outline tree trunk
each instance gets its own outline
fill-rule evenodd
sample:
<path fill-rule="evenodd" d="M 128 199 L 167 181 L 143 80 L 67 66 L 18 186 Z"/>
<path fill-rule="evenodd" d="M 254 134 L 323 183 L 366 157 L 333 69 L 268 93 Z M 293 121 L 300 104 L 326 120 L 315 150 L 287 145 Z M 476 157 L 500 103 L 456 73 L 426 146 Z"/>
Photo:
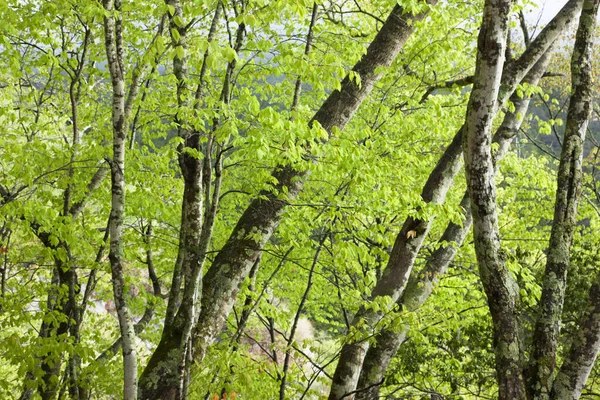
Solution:
<path fill-rule="evenodd" d="M 202 183 L 203 165 L 202 160 L 186 151 L 188 148 L 197 153 L 202 152 L 199 133 L 191 131 L 186 120 L 180 118 L 180 110 L 187 106 L 189 95 L 187 65 L 187 33 L 184 24 L 177 25 L 174 19 L 184 17 L 181 2 L 177 0 L 167 1 L 174 11 L 169 16 L 169 27 L 171 32 L 178 31 L 178 36 L 172 36 L 174 47 L 182 47 L 184 51 L 183 56 L 175 55 L 172 61 L 174 74 L 177 80 L 176 93 L 179 110 L 174 118 L 178 128 L 178 136 L 183 139 L 183 144 L 178 149 L 178 159 L 181 172 L 184 181 L 178 254 L 173 274 L 166 316 L 162 334 L 158 347 L 151 357 L 140 378 L 140 398 L 182 398 L 183 380 L 189 331 L 186 327 L 186 321 L 193 321 L 195 314 L 195 310 L 198 305 L 197 288 L 201 276 L 204 254 L 201 238 L 203 211 Z M 161 393 L 155 391 L 154 387 L 168 386 L 170 391 Z M 217 6 L 217 12 L 214 19 L 218 19 L 220 7 Z M 156 364 L 157 356 L 161 356 L 161 364 Z M 184 284 L 182 297 L 181 290 L 182 282 Z"/>
<path fill-rule="evenodd" d="M 416 258 L 424 240 L 428 233 L 432 220 L 424 220 L 408 217 L 405 221 L 396 239 L 386 267 L 371 293 L 371 299 L 381 296 L 390 296 L 395 302 L 401 296 L 409 277 Z M 355 390 L 365 355 L 369 347 L 369 342 L 362 337 L 369 333 L 358 331 L 359 338 L 348 337 L 340 352 L 340 358 L 333 379 L 329 400 L 348 398 L 348 394 Z M 444 201 L 446 194 L 462 165 L 461 158 L 461 129 L 447 149 L 430 176 L 424 188 L 421 196 L 426 202 L 440 203 Z M 377 312 L 361 307 L 352 321 L 351 326 L 363 325 L 372 330 L 383 315 Z"/>
<path fill-rule="evenodd" d="M 469 196 L 466 192 L 459 206 L 465 210 L 462 226 L 454 223 L 449 223 L 439 242 L 448 244 L 437 248 L 427 262 L 424 268 L 417 274 L 412 274 L 401 297 L 398 302 L 399 308 L 409 311 L 414 311 L 423 305 L 432 292 L 435 285 L 451 263 L 471 227 L 472 221 Z M 380 387 L 386 375 L 386 371 L 390 361 L 405 340 L 409 327 L 404 325 L 399 333 L 385 329 L 376 336 L 375 344 L 371 346 L 366 354 L 358 382 L 356 400 L 365 400 L 378 398 Z M 514 111 L 507 113 L 501 125 L 494 136 L 493 142 L 498 143 L 499 147 L 494 158 L 495 164 L 505 156 L 514 137 L 518 132 L 529 107 L 530 98 L 520 98 L 514 93 L 510 100 L 515 106 Z M 553 52 L 551 47 L 525 77 L 524 82 L 533 85 L 537 85 L 549 63 Z"/>
<path fill-rule="evenodd" d="M 585 0 L 581 15 L 571 62 L 572 90 L 567 117 L 565 133 L 558 172 L 554 217 L 550 239 L 538 316 L 533 338 L 532 364 L 528 378 L 532 399 L 548 399 L 552 388 L 552 379 L 556 365 L 556 359 L 571 247 L 577 218 L 578 202 L 581 195 L 583 144 L 592 108 L 592 50 L 599 0 Z"/>
<path fill-rule="evenodd" d="M 408 217 L 396 240 L 387 266 L 372 292 L 372 297 L 388 295 L 395 300 L 400 297 L 409 277 L 417 254 L 429 229 L 430 220 L 418 220 Z M 519 59 L 504 68 L 502 76 L 502 90 L 498 92 L 498 104 L 504 104 L 514 91 L 520 82 L 554 42 L 558 36 L 565 32 L 579 8 L 575 1 L 570 1 L 536 38 Z M 422 197 L 425 202 L 443 202 L 445 195 L 461 165 L 462 139 L 463 125 L 430 175 L 423 189 Z M 356 386 L 364 356 L 369 346 L 367 342 L 348 341 L 343 347 L 334 377 L 330 399 L 337 399 L 353 391 Z M 362 307 L 353 321 L 353 325 L 363 320 L 367 322 L 366 326 L 371 327 L 379 320 L 377 313 L 367 311 Z M 409 232 L 416 234 L 414 238 Z"/>
<path fill-rule="evenodd" d="M 327 240 L 331 232 L 327 231 L 325 232 L 322 237 L 315 252 L 307 280 L 306 287 L 297 309 L 287 340 L 285 351 L 285 355 L 281 374 L 281 378 L 279 390 L 279 400 L 285 400 L 285 394 L 289 368 L 291 360 L 293 343 L 294 343 L 296 331 L 302 314 L 304 310 L 304 306 L 309 296 L 312 287 L 314 274 L 318 263 L 320 254 L 326 240 Z"/>
<path fill-rule="evenodd" d="M 569 351 L 564 362 L 559 371 L 555 380 L 549 397 L 554 400 L 575 400 L 579 398 L 600 350 L 600 273 L 591 288 L 586 308 L 583 313 L 582 323 L 576 333 Z"/>
<path fill-rule="evenodd" d="M 42 231 L 38 224 L 33 224 L 32 228 L 45 247 L 55 252 L 60 248 L 64 250 L 69 259 L 64 260 L 55 255 L 53 275 L 58 278 L 57 286 L 66 286 L 67 290 L 50 289 L 48 295 L 48 309 L 46 313 L 57 312 L 64 314 L 55 330 L 43 322 L 39 335 L 40 339 L 50 335 L 60 341 L 65 340 L 68 332 L 74 344 L 79 343 L 80 308 L 77 303 L 76 298 L 78 291 L 77 273 L 70 252 L 69 245 L 59 238 L 59 245 L 53 245 L 47 232 Z M 71 181 L 74 175 L 73 164 L 77 158 L 80 139 L 78 109 L 79 98 L 76 88 L 80 83 L 83 70 L 91 37 L 91 31 L 85 26 L 81 55 L 77 60 L 76 67 L 70 67 L 72 73 L 69 88 L 69 97 L 71 109 L 72 133 L 72 138 L 70 164 L 68 171 L 69 182 L 63 194 L 63 206 L 62 215 L 74 219 L 78 217 L 78 210 L 84 207 L 85 199 L 73 205 L 71 201 L 73 187 Z M 39 380 L 44 384 L 39 386 L 40 395 L 43 399 L 54 398 L 58 392 L 59 378 L 63 359 L 63 355 L 60 351 L 59 354 L 46 357 L 41 364 L 41 368 L 44 374 Z M 71 398 L 78 398 L 77 378 L 79 373 L 79 356 L 73 353 L 69 359 L 69 385 Z M 22 394 L 23 399 L 30 397 L 34 391 L 27 391 Z M 96 189 L 93 184 L 98 179 L 93 179 L 88 188 L 91 192 Z M 96 174 L 102 179 L 105 169 L 101 168 Z M 32 380 L 29 372 L 25 379 Z"/>
<path fill-rule="evenodd" d="M 140 378 L 140 399 L 173 399 L 186 397 L 185 371 L 191 331 L 198 312 L 201 294 L 199 290 L 207 250 L 210 242 L 219 195 L 220 173 L 220 159 L 216 160 L 214 168 L 218 169 L 212 202 L 210 197 L 211 181 L 211 154 L 213 150 L 213 139 L 209 137 L 205 146 L 204 159 L 197 158 L 185 149 L 189 149 L 199 153 L 203 151 L 199 133 L 190 130 L 185 120 L 179 120 L 179 113 L 175 118 L 178 126 L 178 134 L 185 142 L 179 149 L 178 159 L 184 182 L 184 188 L 178 254 L 173 274 L 166 317 L 161 339 Z M 173 38 L 175 47 L 180 46 L 184 48 L 183 57 L 175 56 L 173 60 L 173 71 L 177 81 L 177 93 L 178 105 L 181 109 L 189 104 L 189 100 L 186 45 L 186 27 L 176 25 L 175 18 L 182 18 L 183 9 L 180 1 L 173 0 L 168 3 L 173 7 L 174 11 L 170 18 L 170 29 L 179 31 L 178 39 Z M 198 80 L 194 109 L 200 108 L 201 94 L 204 87 L 204 78 L 207 68 L 204 61 Z M 213 40 L 221 13 L 221 6 L 217 4 L 213 17 L 208 37 L 209 42 Z M 222 93 L 228 92 L 228 81 L 235 66 L 235 61 L 231 61 L 228 66 Z M 244 29 L 242 25 L 238 30 L 238 41 L 236 52 L 241 44 L 241 33 Z M 229 103 L 228 96 L 221 95 L 223 103 Z M 219 123 L 217 118 L 214 122 L 214 129 Z M 204 55 L 205 62 L 208 55 L 208 49 Z M 203 191 L 207 199 L 203 202 Z M 203 212 L 203 206 L 207 212 Z M 183 294 L 181 288 L 183 282 Z"/>
<path fill-rule="evenodd" d="M 497 100 L 505 54 L 509 14 L 513 1 L 509 0 L 486 0 L 484 8 L 484 13 L 482 25 L 478 39 L 478 52 L 474 84 L 467 110 L 464 144 L 465 168 L 473 221 L 475 249 L 481 278 L 493 320 L 497 378 L 499 390 L 499 399 L 526 399 L 522 368 L 523 357 L 521 324 L 518 318 L 518 307 L 519 293 L 507 267 L 500 243 L 496 202 L 496 194 L 490 132 L 493 120 L 498 108 Z"/>
<path fill-rule="evenodd" d="M 125 159 L 125 138 L 127 130 L 126 121 L 125 96 L 125 86 L 124 77 L 121 8 L 121 0 L 104 0 L 104 7 L 111 15 L 104 18 L 105 43 L 113 93 L 112 99 L 113 149 L 113 157 L 111 163 L 111 209 L 109 227 L 110 240 L 109 255 L 114 296 L 122 340 L 122 348 L 124 372 L 124 399 L 137 399 L 137 360 L 135 344 L 135 333 L 126 295 L 125 278 L 123 269 L 122 252 L 122 233 L 124 213 Z"/>
<path fill-rule="evenodd" d="M 203 282 L 204 301 L 202 305 L 198 322 L 194 330 L 195 352 L 194 359 L 198 361 L 204 358 L 207 348 L 221 330 L 228 315 L 236 299 L 239 288 L 261 250 L 274 231 L 289 200 L 293 200 L 301 190 L 307 174 L 305 171 L 298 171 L 289 166 L 277 166 L 272 174 L 277 182 L 271 191 L 261 193 L 261 198 L 254 199 L 240 218 L 228 241 L 216 257 Z M 334 127 L 343 128 L 382 75 L 376 72 L 377 67 L 389 67 L 413 30 L 412 22 L 422 19 L 426 13 L 414 16 L 405 14 L 401 6 L 396 6 L 369 47 L 366 54 L 352 69 L 362 77 L 360 86 L 348 77 L 342 81 L 341 90 L 332 93 L 313 117 L 309 124 L 319 123 L 331 136 Z M 288 193 L 286 201 L 280 198 L 285 186 Z M 427 3 L 436 4 L 436 0 L 431 0 Z"/>

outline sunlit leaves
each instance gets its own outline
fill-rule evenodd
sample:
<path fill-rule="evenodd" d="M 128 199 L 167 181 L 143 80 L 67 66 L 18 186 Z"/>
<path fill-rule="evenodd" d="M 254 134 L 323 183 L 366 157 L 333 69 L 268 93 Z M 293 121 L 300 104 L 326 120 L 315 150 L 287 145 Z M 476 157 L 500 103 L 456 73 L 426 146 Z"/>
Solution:
<path fill-rule="evenodd" d="M 314 261 L 314 283 L 300 316 L 314 329 L 308 337 L 295 339 L 288 391 L 290 398 L 300 397 L 315 370 L 297 348 L 328 369 L 356 310 L 362 306 L 386 316 L 380 324 L 356 333 L 367 337 L 384 326 L 411 327 L 410 339 L 393 364 L 386 391 L 404 384 L 402 394 L 415 395 L 418 387 L 436 387 L 448 396 L 478 389 L 493 397 L 490 326 L 470 244 L 461 249 L 447 277 L 442 279 L 429 302 L 419 312 L 399 312 L 388 297 L 368 298 L 385 264 L 405 217 L 433 219 L 431 233 L 414 267 L 420 271 L 449 221 L 461 223 L 463 210 L 458 205 L 466 187 L 460 176 L 444 204 L 425 204 L 420 194 L 426 178 L 463 121 L 468 87 L 428 90 L 443 83 L 473 74 L 476 30 L 482 2 L 439 2 L 425 21 L 416 24 L 415 32 L 393 65 L 377 70 L 382 79 L 345 129 L 334 128 L 329 132 L 310 120 L 320 105 L 345 77 L 358 86 L 363 84 L 352 66 L 362 57 L 390 8 L 399 3 L 409 12 L 427 7 L 424 1 L 319 2 L 312 49 L 306 55 L 306 37 L 313 1 L 258 1 L 224 2 L 212 41 L 207 37 L 218 1 L 184 2 L 183 11 L 156 36 L 161 17 L 175 14 L 175 7 L 156 1 L 124 2 L 123 10 L 126 86 L 130 85 L 135 65 L 143 72 L 139 95 L 133 103 L 126 163 L 125 264 L 134 315 L 143 316 L 147 305 L 155 306 L 155 317 L 140 336 L 147 359 L 160 334 L 166 301 L 154 297 L 148 279 L 146 251 L 151 249 L 164 294 L 169 287 L 177 253 L 183 184 L 180 162 L 182 154 L 201 161 L 212 191 L 218 164 L 222 181 L 213 239 L 209 242 L 207 268 L 251 199 L 277 196 L 288 208 L 270 241 L 265 245 L 257 277 L 245 282 L 227 329 L 192 378 L 191 392 L 195 397 L 234 392 L 245 398 L 276 398 L 282 366 L 271 359 L 273 351 L 283 352 Z M 110 165 L 111 91 L 103 45 L 102 19 L 107 15 L 98 0 L 38 3 L 23 1 L 0 4 L 0 48 L 5 67 L 0 73 L 0 184 L 18 194 L 2 207 L 1 223 L 12 229 L 14 240 L 7 250 L 8 290 L 0 302 L 3 309 L 0 358 L 22 375 L 36 369 L 36 357 L 45 352 L 81 355 L 90 387 L 103 396 L 119 397 L 120 367 L 114 358 L 102 363 L 93 361 L 117 336 L 116 320 L 109 311 L 111 294 L 106 257 L 97 258 L 110 208 L 108 185 L 104 181 L 91 194 L 87 189 L 95 172 Z M 542 159 L 520 136 L 516 153 L 506 157 L 497 176 L 501 233 L 512 273 L 520 283 L 522 303 L 532 307 L 539 295 L 538 274 L 543 260 L 553 195 L 552 162 Z M 47 310 L 47 297 L 52 288 L 52 265 L 54 261 L 71 261 L 79 273 L 78 286 L 82 292 L 92 271 L 99 274 L 78 343 L 53 337 L 41 340 L 30 326 L 39 327 L 42 319 L 55 326 L 64 315 Z M 518 94 L 536 96 L 554 115 L 530 120 L 532 130 L 548 139 L 561 132 L 563 101 L 553 91 L 523 86 Z M 69 94 L 71 80 L 81 61 L 84 30 L 90 29 L 91 38 L 82 78 L 76 86 L 80 144 L 74 152 L 72 103 Z M 275 166 L 289 166 L 304 173 L 305 191 L 295 198 L 270 175 Z M 573 280 L 578 285 L 588 280 L 597 255 L 578 237 Z M 87 202 L 78 219 L 64 214 L 65 188 L 72 188 L 71 202 Z M 235 352 L 232 343 L 244 307 L 254 310 Z M 592 231 L 598 228 L 593 203 L 581 205 Z M 186 60 L 187 77 L 181 83 L 173 73 L 173 61 Z M 45 247 L 31 228 L 38 225 L 49 234 Z M 570 313 L 583 303 L 579 291 L 566 306 Z M 11 384 L 1 388 L 17 393 L 20 386 L 11 367 Z M 245 25 L 241 46 L 237 47 L 235 33 L 241 23 Z M 150 220 L 154 231 L 149 244 L 143 239 Z M 315 384 L 307 393 L 318 397 L 323 390 Z M 592 151 L 585 168 L 595 168 Z M 252 231 L 246 237 L 257 240 L 260 232 Z M 177 99 L 177 83 L 186 84 Z M 329 385 L 323 374 L 314 381 Z M 300 100 L 291 110 L 295 92 Z"/>

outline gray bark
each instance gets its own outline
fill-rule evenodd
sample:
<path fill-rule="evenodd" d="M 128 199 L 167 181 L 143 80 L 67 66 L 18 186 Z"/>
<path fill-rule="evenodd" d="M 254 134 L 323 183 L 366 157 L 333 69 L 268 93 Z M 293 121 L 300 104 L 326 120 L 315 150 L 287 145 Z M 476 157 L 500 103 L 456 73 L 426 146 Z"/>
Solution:
<path fill-rule="evenodd" d="M 381 279 L 377 283 L 372 293 L 372 297 L 388 295 L 394 300 L 399 298 L 406 284 L 417 254 L 428 232 L 431 221 L 407 218 L 395 242 L 390 259 Z M 501 88 L 498 92 L 498 105 L 504 104 L 512 94 L 521 80 L 546 52 L 559 35 L 566 31 L 578 10 L 581 4 L 571 0 L 536 38 L 519 59 L 504 68 L 502 75 Z M 427 202 L 443 202 L 445 195 L 461 165 L 463 131 L 465 124 L 459 131 L 430 175 L 422 193 L 422 198 Z M 349 340 L 342 348 L 329 399 L 341 398 L 346 393 L 354 392 L 363 359 L 369 346 L 366 341 Z M 377 313 L 367 311 L 362 307 L 353 321 L 353 325 L 364 320 L 372 328 L 379 319 Z M 416 233 L 416 237 L 407 233 L 412 232 Z"/>
<path fill-rule="evenodd" d="M 396 302 L 404 290 L 416 258 L 424 240 L 428 233 L 432 220 L 424 220 L 408 217 L 405 221 L 392 249 L 387 265 L 372 291 L 371 299 L 381 296 L 389 296 Z M 371 333 L 358 331 L 358 337 L 349 337 L 340 352 L 340 358 L 335 372 L 329 397 L 330 400 L 349 398 L 348 394 L 355 390 L 365 355 L 369 347 L 369 342 L 363 338 Z M 461 167 L 460 132 L 455 137 L 427 181 L 421 196 L 427 202 L 442 203 L 456 175 Z M 362 324 L 372 331 L 382 316 L 381 313 L 361 307 L 352 321 L 351 326 Z"/>
<path fill-rule="evenodd" d="M 583 144 L 592 108 L 592 50 L 599 0 L 585 0 L 581 15 L 571 62 L 572 90 L 567 117 L 565 133 L 558 172 L 554 217 L 551 233 L 537 321 L 533 339 L 532 363 L 528 380 L 533 399 L 549 399 L 552 387 L 552 380 L 556 364 L 557 351 L 570 255 L 570 250 L 577 218 L 578 204 L 582 187 L 582 172 Z M 576 382 L 575 387 L 566 398 L 576 398 L 580 394 L 583 381 Z M 567 391 L 561 390 L 563 396 Z"/>
<path fill-rule="evenodd" d="M 452 222 L 448 224 L 439 242 L 448 244 L 438 247 L 427 261 L 423 269 L 417 274 L 411 274 L 405 289 L 397 303 L 400 309 L 414 311 L 423 305 L 431 294 L 440 277 L 444 274 L 451 263 L 469 231 L 472 223 L 472 217 L 470 211 L 470 200 L 466 192 L 459 206 L 466 211 L 461 225 Z M 376 336 L 374 345 L 369 348 L 364 360 L 357 387 L 356 400 L 365 400 L 378 398 L 380 386 L 386 375 L 386 371 L 390 361 L 405 340 L 409 327 L 404 325 L 399 332 L 385 329 Z M 494 162 L 497 168 L 497 162 L 505 156 L 514 137 L 518 132 L 526 114 L 530 103 L 530 97 L 520 98 L 515 93 L 510 99 L 515 108 L 513 112 L 507 112 L 501 125 L 494 136 L 493 142 L 498 143 L 499 147 L 494 156 Z M 537 85 L 549 63 L 553 50 L 551 47 L 530 71 L 524 80 L 528 84 Z"/>
<path fill-rule="evenodd" d="M 579 398 L 600 350 L 600 273 L 591 288 L 586 308 L 583 313 L 582 323 L 580 325 L 580 329 L 576 332 L 570 349 L 563 364 L 560 369 L 555 380 L 549 397 L 554 400 L 575 400 Z"/>
<path fill-rule="evenodd" d="M 498 108 L 497 97 L 500 87 L 505 54 L 509 12 L 513 2 L 509 0 L 486 0 L 484 8 L 484 13 L 482 25 L 478 39 L 478 52 L 474 84 L 467 110 L 464 145 L 465 170 L 473 220 L 474 242 L 480 275 L 487 298 L 493 322 L 497 377 L 500 399 L 525 399 L 526 394 L 522 370 L 522 360 L 521 325 L 518 319 L 518 289 L 510 274 L 500 245 L 494 176 L 494 167 L 491 149 L 491 137 L 490 132 L 493 120 Z"/>
<path fill-rule="evenodd" d="M 187 121 L 181 120 L 178 113 L 175 118 L 178 128 L 178 135 L 185 141 L 178 149 L 178 160 L 184 182 L 184 186 L 178 254 L 173 273 L 168 305 L 161 340 L 153 353 L 140 378 L 140 399 L 159 399 L 186 398 L 185 376 L 186 362 L 192 326 L 197 314 L 201 294 L 198 289 L 202 278 L 202 273 L 214 221 L 219 193 L 220 171 L 216 181 L 212 203 L 210 197 L 211 179 L 210 174 L 211 166 L 212 141 L 210 137 L 207 143 L 203 160 L 192 155 L 186 149 L 202 152 L 200 134 L 191 130 L 187 125 Z M 178 26 L 175 21 L 177 17 L 183 20 L 183 10 L 180 0 L 171 0 L 166 3 L 172 6 L 174 11 L 170 18 L 170 31 L 176 30 L 179 34 L 178 38 L 173 37 L 173 45 L 183 47 L 184 51 L 181 58 L 176 55 L 173 59 L 173 72 L 177 80 L 176 91 L 179 109 L 189 105 L 189 95 L 187 65 L 187 32 L 185 26 Z M 194 108 L 200 107 L 205 75 L 207 68 L 204 61 L 198 80 Z M 213 41 L 220 16 L 221 6 L 217 4 L 208 36 L 209 41 Z M 220 168 L 220 160 L 216 160 L 215 168 Z M 206 50 L 204 57 L 205 62 L 209 54 Z M 203 205 L 208 208 L 205 214 Z M 203 200 L 203 191 L 207 196 Z M 202 179 L 208 174 L 208 179 Z"/>
<path fill-rule="evenodd" d="M 240 218 L 228 241 L 217 255 L 203 282 L 204 301 L 201 308 L 199 319 L 193 334 L 195 342 L 195 361 L 202 360 L 208 347 L 220 331 L 236 299 L 240 286 L 265 244 L 271 236 L 278 223 L 289 200 L 293 200 L 302 189 L 306 172 L 296 170 L 290 166 L 277 166 L 272 174 L 277 182 L 271 191 L 261 193 L 261 198 L 254 199 Z M 376 72 L 377 67 L 389 67 L 413 30 L 412 25 L 407 20 L 415 21 L 424 18 L 425 14 L 415 16 L 403 15 L 403 8 L 396 6 L 362 58 L 352 70 L 361 76 L 360 86 L 347 77 L 342 81 L 341 90 L 332 93 L 313 117 L 309 124 L 319 123 L 331 136 L 334 127 L 343 128 L 382 75 Z M 283 187 L 287 187 L 287 200 L 282 200 L 279 194 L 283 192 Z M 252 239 L 247 234 L 254 234 Z M 430 4 L 437 3 L 431 0 Z"/>
<path fill-rule="evenodd" d="M 112 99 L 113 155 L 111 163 L 111 209 L 109 227 L 110 240 L 109 255 L 114 296 L 122 340 L 122 348 L 124 373 L 123 398 L 132 400 L 137 398 L 137 360 L 135 344 L 135 334 L 131 314 L 125 292 L 125 280 L 122 257 L 122 234 L 125 198 L 125 141 L 127 129 L 125 94 L 124 59 L 122 37 L 122 23 L 120 11 L 121 0 L 104 0 L 103 4 L 106 10 L 114 14 L 104 18 L 105 44 L 113 94 Z"/>

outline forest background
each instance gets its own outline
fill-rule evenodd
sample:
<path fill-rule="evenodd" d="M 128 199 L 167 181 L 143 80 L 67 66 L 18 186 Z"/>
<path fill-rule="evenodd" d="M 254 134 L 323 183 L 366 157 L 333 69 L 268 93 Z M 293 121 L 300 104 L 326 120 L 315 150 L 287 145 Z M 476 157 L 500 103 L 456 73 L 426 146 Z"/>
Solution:
<path fill-rule="evenodd" d="M 597 68 L 598 47 L 592 47 L 598 1 L 578 0 L 550 4 L 538 26 L 533 1 L 268 1 L 264 0 L 180 1 L 62 0 L 38 2 L 10 0 L 0 4 L 0 196 L 0 395 L 4 398 L 250 399 L 571 398 L 600 396 L 600 371 L 594 363 L 600 344 L 599 216 L 598 153 L 600 121 L 597 84 L 591 78 Z M 487 210 L 497 214 L 496 233 L 481 231 L 481 212 L 471 219 L 471 202 L 478 190 L 462 171 L 464 143 L 468 176 L 472 176 L 476 133 L 495 140 L 487 148 Z M 489 127 L 471 124 L 482 92 L 494 98 L 478 120 L 489 120 Z M 477 44 L 498 43 L 494 76 L 484 76 L 488 47 Z M 498 254 L 491 268 L 481 254 Z M 562 165 L 574 166 L 565 184 Z M 589 111 L 580 115 L 570 111 L 577 104 Z M 565 219 L 557 214 L 564 196 Z M 481 252 L 486 238 L 494 251 Z M 579 353 L 581 339 L 592 348 Z M 494 283 L 511 290 L 495 292 Z"/>

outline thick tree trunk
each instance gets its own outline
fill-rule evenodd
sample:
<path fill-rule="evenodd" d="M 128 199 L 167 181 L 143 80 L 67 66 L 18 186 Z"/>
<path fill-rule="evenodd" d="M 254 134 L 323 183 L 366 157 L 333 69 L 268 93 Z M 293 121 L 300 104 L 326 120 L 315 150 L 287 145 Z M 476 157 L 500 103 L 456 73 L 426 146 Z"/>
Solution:
<path fill-rule="evenodd" d="M 385 379 L 388 366 L 400 347 L 406 340 L 409 326 L 402 326 L 399 331 L 386 329 L 377 334 L 375 344 L 369 347 L 363 362 L 357 385 L 355 400 L 368 400 L 380 398 L 380 389 Z"/>
<path fill-rule="evenodd" d="M 398 302 L 400 309 L 413 311 L 421 307 L 431 294 L 439 278 L 444 274 L 451 263 L 471 227 L 472 221 L 469 196 L 466 192 L 459 206 L 466 211 L 462 224 L 449 223 L 439 242 L 448 244 L 437 248 L 419 273 L 411 275 L 404 291 Z M 396 333 L 391 330 L 384 330 L 377 335 L 374 344 L 369 349 L 364 360 L 357 387 L 356 400 L 365 400 L 378 398 L 380 386 L 384 379 L 390 361 L 404 341 L 408 332 L 409 326 L 404 326 L 400 332 Z M 495 164 L 505 156 L 514 137 L 518 132 L 529 107 L 530 98 L 519 98 L 515 93 L 510 99 L 515 107 L 514 111 L 507 113 L 501 125 L 494 136 L 493 142 L 498 143 L 499 147 L 494 157 Z M 553 50 L 549 49 L 531 70 L 524 80 L 528 84 L 537 85 L 549 63 Z"/>
<path fill-rule="evenodd" d="M 529 388 L 533 399 L 548 399 L 552 388 L 552 379 L 556 365 L 556 359 L 571 247 L 577 218 L 578 202 L 581 194 L 583 145 L 589 120 L 592 110 L 592 50 L 599 0 L 585 0 L 581 15 L 571 62 L 572 90 L 567 117 L 565 133 L 558 172 L 554 217 L 548 250 L 547 261 L 539 307 L 539 312 L 533 339 L 532 364 L 528 378 Z M 579 393 L 570 392 L 570 396 L 579 396 L 583 382 L 577 382 Z"/>
<path fill-rule="evenodd" d="M 36 379 L 33 371 L 27 371 L 24 381 L 24 388 L 18 400 L 29 400 L 33 397 L 35 386 L 39 383 Z M 51 279 L 51 287 L 48 293 L 46 304 L 46 308 L 51 311 L 55 309 L 58 296 L 57 289 L 60 281 L 55 267 Z M 38 337 L 43 340 L 51 334 L 51 323 L 44 319 L 43 318 Z M 36 388 L 40 391 L 40 396 L 43 397 L 43 387 Z M 43 241 L 43 236 L 39 238 Z M 41 363 L 45 362 L 43 359 Z"/>
<path fill-rule="evenodd" d="M 460 205 L 467 211 L 462 226 L 451 222 L 446 229 L 440 241 L 450 244 L 438 248 L 433 254 L 422 271 L 418 275 L 412 274 L 401 297 L 398 301 L 398 305 L 403 309 L 413 311 L 420 307 L 428 298 L 440 276 L 447 269 L 471 226 L 470 208 L 469 197 L 465 196 Z M 406 339 L 409 327 L 405 325 L 398 331 L 384 329 L 375 336 L 375 343 L 369 347 L 364 359 L 358 380 L 355 400 L 361 400 L 378 399 L 380 388 L 385 378 L 387 369 L 391 360 Z"/>
<path fill-rule="evenodd" d="M 113 93 L 112 101 L 113 149 L 113 157 L 111 163 L 111 209 L 109 227 L 110 239 L 109 254 L 112 276 L 113 291 L 122 340 L 122 348 L 124 371 L 124 399 L 137 399 L 137 360 L 135 344 L 135 333 L 126 295 L 125 278 L 123 269 L 122 252 L 122 233 L 124 213 L 125 159 L 125 139 L 127 130 L 126 121 L 124 68 L 123 63 L 122 23 L 120 14 L 121 0 L 104 0 L 104 6 L 107 11 L 114 14 L 104 18 L 105 43 Z"/>
<path fill-rule="evenodd" d="M 261 197 L 254 200 L 240 218 L 229 239 L 217 256 L 204 279 L 203 288 L 205 300 L 202 305 L 199 320 L 194 331 L 195 349 L 195 360 L 202 360 L 208 347 L 220 331 L 236 299 L 239 288 L 261 250 L 274 231 L 289 200 L 293 200 L 301 190 L 306 176 L 306 171 L 298 171 L 289 166 L 277 166 L 273 173 L 278 183 L 274 185 L 273 190 L 261 193 Z M 369 47 L 366 54 L 352 70 L 361 76 L 361 86 L 346 76 L 342 83 L 341 90 L 333 92 L 317 112 L 309 124 L 318 123 L 331 135 L 334 127 L 343 128 L 382 75 L 375 72 L 378 67 L 389 66 L 413 31 L 412 22 L 424 18 L 426 13 L 414 16 L 405 14 L 401 6 L 396 6 Z M 284 186 L 288 190 L 287 200 L 280 199 Z M 434 4 L 438 1 L 430 0 L 429 4 Z"/>
<path fill-rule="evenodd" d="M 51 330 L 51 336 L 55 336 L 60 341 L 65 340 L 67 334 L 75 335 L 77 331 L 74 327 L 79 319 L 78 305 L 76 299 L 77 276 L 74 269 L 75 267 L 69 260 L 65 261 L 55 258 L 55 266 L 58 278 L 58 285 L 59 289 L 55 306 L 53 311 L 62 313 L 65 319 L 61 321 L 55 331 Z M 43 383 L 43 388 L 40 392 L 42 399 L 51 399 L 55 398 L 59 388 L 59 377 L 63 359 L 63 353 L 51 355 L 42 363 L 41 367 L 44 372 L 42 379 Z M 77 344 L 78 335 L 73 337 Z"/>
<path fill-rule="evenodd" d="M 500 86 L 501 75 L 504 62 L 509 14 L 513 2 L 509 0 L 487 0 L 485 3 L 483 21 L 478 40 L 478 52 L 474 84 L 467 111 L 464 143 L 465 169 L 473 219 L 474 241 L 481 279 L 487 296 L 494 327 L 494 347 L 496 358 L 496 368 L 500 399 L 525 399 L 526 395 L 522 369 L 522 340 L 521 325 L 518 319 L 518 289 L 510 274 L 500 245 L 494 177 L 494 168 L 491 150 L 491 126 L 498 107 L 496 99 Z"/>
<path fill-rule="evenodd" d="M 160 342 L 145 368 L 140 378 L 140 398 L 146 399 L 155 398 L 182 398 L 185 357 L 190 330 L 187 321 L 194 320 L 195 310 L 198 305 L 197 290 L 204 260 L 204 254 L 201 233 L 203 226 L 203 187 L 202 182 L 203 166 L 202 160 L 186 151 L 186 148 L 196 152 L 201 152 L 200 135 L 188 128 L 187 121 L 180 119 L 179 110 L 188 105 L 187 44 L 186 29 L 175 22 L 176 18 L 184 18 L 181 2 L 177 0 L 167 1 L 174 11 L 170 16 L 170 32 L 177 31 L 179 36 L 172 36 L 174 47 L 182 47 L 184 51 L 183 56 L 176 55 L 173 59 L 173 72 L 177 80 L 176 92 L 179 109 L 175 118 L 178 128 L 178 136 L 183 139 L 183 144 L 179 149 L 178 161 L 184 181 L 178 254 L 173 274 L 166 317 Z M 167 392 L 157 392 L 155 387 L 159 388 L 163 386 L 170 388 Z M 218 19 L 220 7 L 217 6 L 217 11 L 213 20 Z M 181 290 L 182 282 L 184 285 L 182 297 Z M 156 364 L 159 355 L 161 363 Z"/>

